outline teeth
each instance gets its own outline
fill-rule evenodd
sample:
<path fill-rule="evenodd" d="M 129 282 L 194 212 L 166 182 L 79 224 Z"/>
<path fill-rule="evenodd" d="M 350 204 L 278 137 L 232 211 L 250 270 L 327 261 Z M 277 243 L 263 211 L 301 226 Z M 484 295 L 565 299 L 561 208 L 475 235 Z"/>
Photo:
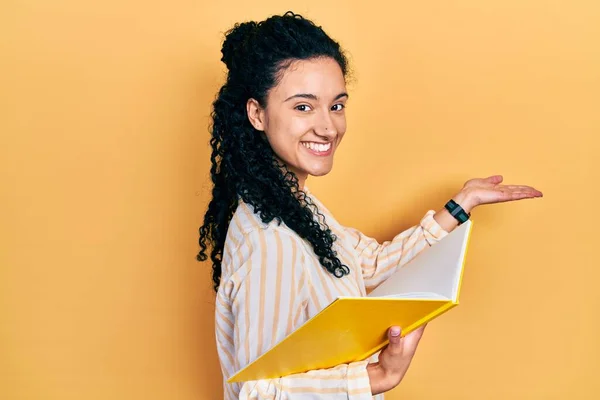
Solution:
<path fill-rule="evenodd" d="M 331 147 L 331 143 L 323 144 L 311 142 L 302 142 L 302 143 L 305 147 L 318 152 L 324 152 L 328 151 Z"/>

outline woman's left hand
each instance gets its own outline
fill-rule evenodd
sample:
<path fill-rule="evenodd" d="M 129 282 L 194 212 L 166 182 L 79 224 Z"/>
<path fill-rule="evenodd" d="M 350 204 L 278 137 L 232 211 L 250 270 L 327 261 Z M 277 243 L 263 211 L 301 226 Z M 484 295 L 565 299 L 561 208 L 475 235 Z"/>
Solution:
<path fill-rule="evenodd" d="M 520 200 L 530 198 L 543 197 L 542 192 L 530 186 L 522 185 L 502 185 L 503 179 L 502 175 L 494 175 L 487 178 L 478 178 L 472 179 L 466 182 L 459 194 L 452 198 L 468 213 L 474 208 L 480 205 Z"/>

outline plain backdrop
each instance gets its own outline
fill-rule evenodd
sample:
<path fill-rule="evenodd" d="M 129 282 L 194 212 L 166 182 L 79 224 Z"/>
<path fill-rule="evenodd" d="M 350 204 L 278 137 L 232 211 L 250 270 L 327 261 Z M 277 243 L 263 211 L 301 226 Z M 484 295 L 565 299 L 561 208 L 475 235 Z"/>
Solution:
<path fill-rule="evenodd" d="M 237 21 L 259 19 L 291 9 L 317 21 L 348 50 L 354 73 L 349 84 L 348 131 L 330 175 L 308 181 L 313 192 L 346 224 L 384 241 L 416 223 L 428 209 L 438 209 L 470 178 L 503 173 L 507 183 L 532 185 L 544 192 L 544 198 L 482 207 L 473 211 L 474 231 L 458 308 L 430 324 L 406 379 L 388 399 L 600 399 L 599 354 L 600 264 L 598 254 L 598 208 L 600 109 L 600 4 L 596 1 L 499 0 L 326 2 L 320 1 L 104 1 L 6 1 L 0 5 L 0 398 L 8 400 L 133 399 L 221 399 L 221 376 L 214 340 L 214 301 L 208 265 L 196 262 L 198 232 L 210 194 L 208 130 L 210 106 L 224 78 L 224 66 L 219 60 L 223 33 Z"/>

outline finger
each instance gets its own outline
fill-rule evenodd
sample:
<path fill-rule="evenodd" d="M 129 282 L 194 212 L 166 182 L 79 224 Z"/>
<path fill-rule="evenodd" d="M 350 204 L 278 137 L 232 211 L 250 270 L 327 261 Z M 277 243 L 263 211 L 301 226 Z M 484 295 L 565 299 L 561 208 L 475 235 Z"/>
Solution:
<path fill-rule="evenodd" d="M 388 346 L 386 350 L 388 352 L 392 355 L 400 354 L 402 352 L 402 348 L 401 341 L 402 343 L 401 332 L 401 328 L 397 326 L 392 326 L 388 331 L 388 338 L 389 342 Z"/>
<path fill-rule="evenodd" d="M 397 326 L 392 326 L 388 331 L 388 338 L 390 342 L 390 344 L 396 344 L 400 343 L 401 337 L 401 328 Z"/>
<path fill-rule="evenodd" d="M 481 187 L 492 188 L 499 184 L 503 181 L 503 177 L 500 175 L 493 175 L 486 178 L 474 178 L 467 181 L 464 185 L 464 187 Z"/>
<path fill-rule="evenodd" d="M 531 193 L 522 192 L 502 191 L 498 191 L 495 199 L 488 202 L 491 203 L 496 203 L 512 201 L 525 199 L 530 198 L 541 197 Z"/>
<path fill-rule="evenodd" d="M 513 191 L 522 192 L 526 192 L 526 193 L 530 192 L 536 194 L 536 196 L 542 197 L 543 193 L 540 191 L 530 186 L 524 185 L 503 185 L 502 188 L 505 188 Z"/>
<path fill-rule="evenodd" d="M 518 192 L 536 194 L 534 195 L 541 196 L 542 192 L 530 186 L 522 185 L 499 185 L 494 188 L 495 191 L 510 192 Z"/>
<path fill-rule="evenodd" d="M 489 204 L 505 202 L 524 199 L 542 197 L 542 193 L 536 190 L 526 189 L 511 189 L 506 186 L 499 186 L 492 190 L 484 189 L 478 190 L 475 194 L 480 201 L 480 204 Z"/>
<path fill-rule="evenodd" d="M 511 194 L 511 198 L 514 199 L 518 199 L 533 198 L 542 197 L 542 195 L 534 192 L 512 192 Z"/>
<path fill-rule="evenodd" d="M 490 182 L 488 183 L 498 184 L 502 182 L 503 180 L 503 176 L 501 175 L 493 175 L 486 178 L 485 177 L 485 181 Z"/>
<path fill-rule="evenodd" d="M 543 197 L 543 193 L 535 189 L 529 187 L 507 188 L 509 187 L 500 189 L 503 192 L 508 193 L 512 195 L 525 195 L 522 197 Z"/>

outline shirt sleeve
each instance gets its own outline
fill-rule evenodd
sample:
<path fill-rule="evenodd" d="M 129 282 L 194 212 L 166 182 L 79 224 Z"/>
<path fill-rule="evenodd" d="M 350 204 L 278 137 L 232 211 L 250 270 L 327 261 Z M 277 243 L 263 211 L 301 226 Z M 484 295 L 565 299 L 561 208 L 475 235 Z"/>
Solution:
<path fill-rule="evenodd" d="M 433 217 L 435 210 L 429 210 L 421 220 L 419 224 L 408 229 L 396 235 L 392 240 L 381 243 L 353 228 L 346 227 L 347 239 L 355 250 L 359 259 L 363 277 L 367 291 L 373 290 L 390 276 L 398 268 L 406 264 L 423 250 L 439 241 L 448 234 L 437 222 Z"/>
<path fill-rule="evenodd" d="M 239 400 L 247 400 L 297 399 L 302 400 L 328 399 L 341 400 L 368 400 L 372 399 L 370 384 L 366 368 L 368 361 L 361 361 L 329 369 L 310 371 L 306 373 L 292 375 L 283 378 L 268 380 L 248 381 L 242 387 Z"/>
<path fill-rule="evenodd" d="M 300 240 L 285 232 L 271 228 L 265 230 L 261 229 L 248 233 L 238 255 L 243 261 L 239 274 L 234 274 L 232 282 L 228 282 L 233 320 L 234 363 L 236 371 L 247 365 L 288 335 L 307 318 L 305 311 L 310 292 L 308 276 L 305 272 L 303 247 Z M 364 400 L 372 398 L 368 374 L 366 368 L 367 360 L 338 366 L 329 369 L 317 370 L 276 379 L 260 380 L 244 382 L 239 390 L 239 399 L 247 399 L 340 399 Z"/>

